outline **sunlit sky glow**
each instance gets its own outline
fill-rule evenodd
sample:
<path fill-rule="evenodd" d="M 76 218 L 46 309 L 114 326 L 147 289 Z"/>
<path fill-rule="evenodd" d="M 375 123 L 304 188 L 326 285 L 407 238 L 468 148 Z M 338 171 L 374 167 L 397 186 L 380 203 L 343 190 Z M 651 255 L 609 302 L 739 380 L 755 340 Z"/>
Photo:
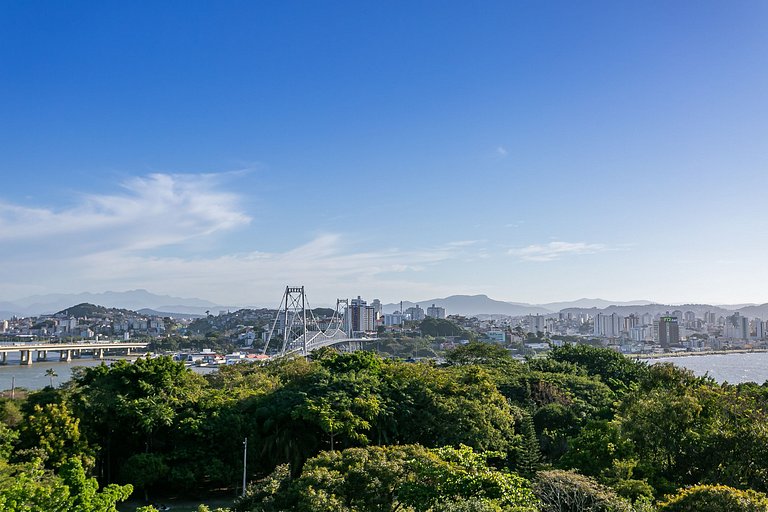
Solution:
<path fill-rule="evenodd" d="M 135 289 L 205 299 L 228 305 L 269 305 L 278 301 L 285 285 L 304 284 L 315 305 L 354 295 L 393 301 L 482 293 L 501 300 L 538 303 L 587 297 L 717 303 L 768 302 L 768 94 L 768 1 L 523 2 L 515 1 L 281 2 L 4 2 L 0 4 L 0 301 L 36 294 Z"/>

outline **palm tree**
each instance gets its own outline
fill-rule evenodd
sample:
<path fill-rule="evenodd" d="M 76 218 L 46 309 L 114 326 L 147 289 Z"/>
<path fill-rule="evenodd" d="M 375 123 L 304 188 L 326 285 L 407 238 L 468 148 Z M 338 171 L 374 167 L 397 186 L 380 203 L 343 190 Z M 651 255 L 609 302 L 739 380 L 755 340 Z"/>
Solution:
<path fill-rule="evenodd" d="M 45 373 L 46 376 L 49 376 L 50 380 L 50 387 L 53 388 L 53 378 L 59 376 L 53 368 L 49 368 Z"/>

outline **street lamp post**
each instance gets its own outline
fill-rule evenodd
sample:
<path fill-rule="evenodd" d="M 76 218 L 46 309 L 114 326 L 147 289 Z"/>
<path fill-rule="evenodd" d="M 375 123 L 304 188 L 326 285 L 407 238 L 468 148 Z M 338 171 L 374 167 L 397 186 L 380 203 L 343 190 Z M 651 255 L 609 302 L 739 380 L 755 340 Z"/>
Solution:
<path fill-rule="evenodd" d="M 247 437 L 245 437 L 243 444 L 244 448 L 243 459 L 243 466 L 242 489 L 242 495 L 244 498 L 246 491 L 246 477 L 247 455 Z"/>

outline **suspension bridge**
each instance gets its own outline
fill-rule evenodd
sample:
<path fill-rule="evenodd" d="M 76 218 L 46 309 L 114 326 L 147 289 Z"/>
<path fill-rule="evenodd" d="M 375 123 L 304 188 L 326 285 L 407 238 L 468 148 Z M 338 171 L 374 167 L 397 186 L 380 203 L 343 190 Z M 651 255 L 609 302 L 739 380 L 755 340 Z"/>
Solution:
<path fill-rule="evenodd" d="M 292 354 L 306 356 L 314 350 L 330 346 L 337 346 L 340 350 L 351 351 L 362 349 L 362 343 L 374 339 L 376 335 L 369 335 L 361 331 L 353 331 L 354 324 L 348 299 L 337 299 L 333 315 L 329 318 L 317 319 L 309 304 L 303 286 L 297 287 L 287 285 L 261 354 L 267 354 L 268 349 L 272 347 L 272 357 L 282 357 Z"/>

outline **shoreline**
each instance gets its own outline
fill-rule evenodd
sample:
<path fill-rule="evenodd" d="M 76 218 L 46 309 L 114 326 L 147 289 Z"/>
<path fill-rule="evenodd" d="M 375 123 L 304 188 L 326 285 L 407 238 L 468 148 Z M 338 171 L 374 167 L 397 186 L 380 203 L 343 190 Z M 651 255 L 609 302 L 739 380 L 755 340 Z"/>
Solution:
<path fill-rule="evenodd" d="M 768 349 L 761 349 L 739 349 L 717 350 L 712 350 L 693 352 L 679 352 L 659 353 L 637 354 L 628 354 L 625 356 L 635 359 L 650 359 L 671 358 L 688 357 L 735 354 L 762 353 L 768 352 Z"/>

